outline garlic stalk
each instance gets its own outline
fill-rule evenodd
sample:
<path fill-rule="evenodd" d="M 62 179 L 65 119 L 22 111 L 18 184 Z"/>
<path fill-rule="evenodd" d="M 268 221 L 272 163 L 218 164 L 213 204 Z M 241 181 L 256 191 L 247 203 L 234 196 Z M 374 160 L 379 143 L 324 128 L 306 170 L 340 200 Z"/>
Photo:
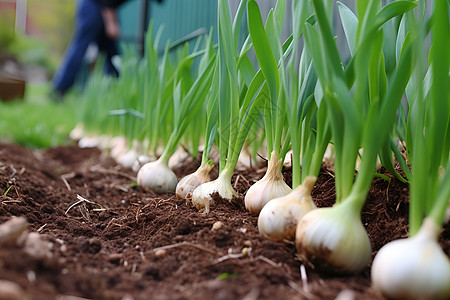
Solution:
<path fill-rule="evenodd" d="M 371 270 L 371 276 L 374 288 L 386 297 L 390 299 L 450 299 L 450 261 L 438 243 L 437 238 L 441 229 L 431 218 L 426 218 L 423 223 L 417 234 L 410 238 L 392 241 L 381 248 L 375 257 Z"/>
<path fill-rule="evenodd" d="M 139 170 L 137 174 L 137 182 L 138 186 L 145 190 L 151 190 L 157 193 L 171 193 L 175 191 L 176 186 L 178 182 L 177 178 L 175 174 L 168 166 L 167 159 L 164 159 L 165 156 L 161 156 L 158 160 L 144 164 Z"/>
<path fill-rule="evenodd" d="M 201 184 L 193 191 L 192 196 L 192 203 L 199 211 L 204 209 L 205 213 L 209 213 L 211 206 L 214 205 L 214 198 L 211 196 L 216 193 L 223 199 L 231 202 L 232 199 L 238 195 L 236 191 L 233 188 L 231 184 L 232 171 L 228 171 L 231 169 L 224 169 L 215 180 Z"/>
<path fill-rule="evenodd" d="M 301 257 L 309 261 L 319 268 L 329 269 L 337 273 L 355 273 L 360 271 L 367 266 L 371 257 L 371 244 L 366 231 L 360 220 L 360 209 L 350 201 L 345 201 L 332 207 L 320 208 L 311 211 L 301 218 L 297 227 L 295 241 L 297 250 Z"/>
<path fill-rule="evenodd" d="M 180 199 L 185 199 L 187 204 L 191 201 L 193 192 L 198 186 L 211 180 L 209 174 L 212 169 L 213 169 L 214 165 L 207 162 L 199 166 L 195 172 L 184 177 L 180 180 L 176 187 L 176 197 Z"/>
<path fill-rule="evenodd" d="M 284 181 L 281 171 L 281 165 L 284 160 L 279 159 L 275 151 L 273 151 L 268 164 L 268 168 L 264 176 L 249 188 L 244 199 L 246 209 L 254 215 L 258 215 L 263 207 L 271 200 L 289 194 L 292 190 Z"/>
<path fill-rule="evenodd" d="M 316 181 L 316 177 L 309 176 L 304 179 L 303 184 L 299 186 L 286 195 L 269 201 L 262 209 L 258 218 L 258 228 L 259 232 L 269 239 L 275 241 L 294 240 L 298 221 L 308 212 L 316 208 L 316 206 L 311 197 L 311 192 Z"/>

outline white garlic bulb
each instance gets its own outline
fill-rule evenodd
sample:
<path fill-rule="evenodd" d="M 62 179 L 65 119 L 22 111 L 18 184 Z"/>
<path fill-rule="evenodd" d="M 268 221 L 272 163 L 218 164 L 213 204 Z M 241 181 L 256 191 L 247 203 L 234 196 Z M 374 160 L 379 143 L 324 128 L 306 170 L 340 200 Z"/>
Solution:
<path fill-rule="evenodd" d="M 77 123 L 77 125 L 70 131 L 69 136 L 72 140 L 78 140 L 82 138 L 85 135 L 84 130 L 84 124 L 80 122 L 81 123 Z"/>
<path fill-rule="evenodd" d="M 168 167 L 167 163 L 160 159 L 144 164 L 139 170 L 137 176 L 137 185 L 145 190 L 151 190 L 157 193 L 171 193 L 175 192 L 175 189 L 178 182 L 177 178 L 174 172 Z"/>
<path fill-rule="evenodd" d="M 136 159 L 133 164 L 131 168 L 132 168 L 132 171 L 137 172 L 138 172 L 141 167 L 145 164 L 149 162 L 157 160 L 155 159 L 157 158 L 148 155 L 146 154 L 140 154 Z"/>
<path fill-rule="evenodd" d="M 437 226 L 433 220 L 426 218 L 417 234 L 410 238 L 392 241 L 383 246 L 376 255 L 373 262 L 371 270 L 371 276 L 374 288 L 385 296 L 391 299 L 431 299 L 435 300 L 444 299 L 450 299 L 450 260 L 437 242 L 437 238 L 441 228 Z"/>
<path fill-rule="evenodd" d="M 259 232 L 269 239 L 275 241 L 294 240 L 298 221 L 308 212 L 316 208 L 316 206 L 311 197 L 311 192 L 316 181 L 316 177 L 309 176 L 304 179 L 303 184 L 294 189 L 292 192 L 282 197 L 276 198 L 268 202 L 262 209 L 258 218 L 258 228 Z"/>
<path fill-rule="evenodd" d="M 128 151 L 123 152 L 116 157 L 116 162 L 123 167 L 127 169 L 131 169 L 135 162 L 139 156 L 140 155 L 137 151 L 133 149 L 129 149 Z"/>
<path fill-rule="evenodd" d="M 127 151 L 128 147 L 128 143 L 126 138 L 123 136 L 116 136 L 110 140 L 110 156 L 114 159 L 116 159 L 118 156 Z"/>
<path fill-rule="evenodd" d="M 204 163 L 193 173 L 186 176 L 182 178 L 179 182 L 176 187 L 176 194 L 177 198 L 187 200 L 186 202 L 189 203 L 192 197 L 193 192 L 198 186 L 202 184 L 210 181 L 210 177 L 209 174 L 214 166 L 214 164 Z"/>
<path fill-rule="evenodd" d="M 278 158 L 275 152 L 271 152 L 271 157 L 269 161 L 268 168 L 263 178 L 262 178 L 250 187 L 245 196 L 244 200 L 246 209 L 253 214 L 258 215 L 263 207 L 271 200 L 289 194 L 292 190 L 284 181 L 281 171 L 281 166 L 284 161 Z"/>
<path fill-rule="evenodd" d="M 371 244 L 366 231 L 360 220 L 360 210 L 349 201 L 345 201 L 332 207 L 320 208 L 311 211 L 304 216 L 299 222 L 297 227 L 295 240 L 297 251 L 301 257 L 311 262 L 318 268 L 322 268 L 330 270 L 337 273 L 355 273 L 360 271 L 369 264 L 371 256 Z"/>
<path fill-rule="evenodd" d="M 192 203 L 199 211 L 204 209 L 205 213 L 209 213 L 210 207 L 214 204 L 214 200 L 212 196 L 214 193 L 218 193 L 221 198 L 225 200 L 230 201 L 236 196 L 237 196 L 237 192 L 233 188 L 231 184 L 231 175 L 228 174 L 227 170 L 224 170 L 220 173 L 218 178 L 212 181 L 204 183 L 200 185 L 193 191 L 192 196 Z"/>

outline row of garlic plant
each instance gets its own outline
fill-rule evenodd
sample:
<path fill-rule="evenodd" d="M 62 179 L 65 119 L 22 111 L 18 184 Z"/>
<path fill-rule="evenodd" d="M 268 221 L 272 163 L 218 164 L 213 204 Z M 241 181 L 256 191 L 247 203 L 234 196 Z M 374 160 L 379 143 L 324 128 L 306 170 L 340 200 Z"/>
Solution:
<path fill-rule="evenodd" d="M 230 201 L 238 194 L 231 184 L 232 176 L 248 134 L 252 125 L 259 114 L 267 96 L 267 90 L 263 86 L 263 77 L 260 71 L 256 73 L 246 53 L 252 48 L 248 37 L 239 50 L 238 45 L 241 21 L 246 8 L 246 1 L 242 0 L 233 21 L 228 1 L 224 0 L 219 0 L 218 5 L 218 59 L 217 63 L 218 73 L 218 106 L 219 112 L 218 123 L 219 175 L 217 179 L 201 184 L 192 191 L 192 204 L 198 209 L 209 211 L 214 202 L 213 194 L 218 193 L 222 199 Z"/>
<path fill-rule="evenodd" d="M 432 22 L 425 20 L 425 3 L 421 4 L 422 12 L 408 12 L 419 3 L 412 1 L 398 1 L 380 9 L 380 3 L 376 1 L 357 4 L 357 10 L 360 20 L 341 3 L 340 12 L 350 49 L 353 55 L 347 67 L 342 68 L 327 14 L 322 2 L 312 0 L 319 28 L 306 24 L 306 45 L 310 51 L 320 80 L 319 93 L 328 107 L 329 117 L 332 122 L 332 140 L 336 152 L 335 169 L 337 198 L 334 207 L 314 210 L 299 219 L 295 239 L 297 250 L 303 258 L 310 261 L 318 267 L 324 266 L 346 273 L 359 271 L 368 265 L 371 254 L 370 242 L 360 220 L 360 213 L 374 174 L 377 156 L 385 157 L 385 164 L 392 164 L 390 156 L 386 161 L 386 144 L 400 157 L 393 144 L 392 129 L 396 112 L 406 88 L 409 110 L 407 122 L 409 138 L 408 161 L 412 168 L 412 172 L 402 164 L 411 187 L 410 208 L 410 238 L 389 243 L 380 250 L 373 263 L 372 276 L 374 287 L 389 299 L 448 299 L 450 295 L 450 261 L 437 242 L 450 197 L 449 130 L 450 113 L 449 106 L 449 81 L 450 61 L 448 39 L 450 31 L 448 2 L 437 1 L 432 13 Z M 383 50 L 383 31 L 381 26 L 391 18 L 404 13 L 397 40 L 397 63 L 392 71 L 392 77 L 386 74 Z M 353 183 L 353 174 L 359 147 L 363 147 L 362 164 Z M 432 42 L 429 56 L 425 51 L 427 32 L 431 28 Z M 268 207 L 279 199 L 269 201 Z M 272 215 L 276 212 L 278 208 L 272 208 Z M 319 53 L 313 49 L 323 49 Z"/>
<path fill-rule="evenodd" d="M 185 57 L 178 66 L 174 80 L 173 91 L 174 117 L 174 124 L 173 129 L 167 142 L 163 146 L 165 148 L 157 160 L 144 164 L 139 170 L 137 177 L 137 182 L 140 187 L 144 189 L 149 189 L 159 193 L 174 192 L 178 182 L 176 175 L 168 166 L 169 159 L 175 152 L 184 133 L 203 106 L 208 95 L 211 99 L 210 87 L 213 81 L 216 55 L 211 42 L 211 34 L 205 49 L 191 54 Z M 191 79 L 191 72 L 190 67 L 195 59 L 198 55 L 202 55 L 198 68 L 198 75 L 193 83 L 190 83 Z"/>
<path fill-rule="evenodd" d="M 439 11 L 433 19 L 432 46 L 429 71 L 432 83 L 427 82 L 424 70 L 424 53 L 426 22 L 413 19 L 414 12 L 406 13 L 418 4 L 414 1 L 398 1 L 382 8 L 379 2 L 375 1 L 356 5 L 360 20 L 344 5 L 340 3 L 340 13 L 352 56 L 349 65 L 343 68 L 335 43 L 330 24 L 330 16 L 322 2 L 312 0 L 318 24 L 318 28 L 306 22 L 306 45 L 310 52 L 319 77 L 316 93 L 322 96 L 332 124 L 332 141 L 336 151 L 335 170 L 337 199 L 333 207 L 314 210 L 302 217 L 297 217 L 298 224 L 295 239 L 297 250 L 302 257 L 319 267 L 324 265 L 338 272 L 351 273 L 360 271 L 368 265 L 371 255 L 370 241 L 360 219 L 361 210 L 366 198 L 375 170 L 377 156 L 384 157 L 385 165 L 393 171 L 391 157 L 386 157 L 386 145 L 396 153 L 391 134 L 396 113 L 407 85 L 416 91 L 407 93 L 411 111 L 408 120 L 411 139 L 409 162 L 412 166 L 412 174 L 408 169 L 406 173 L 411 185 L 410 224 L 410 235 L 414 236 L 420 226 L 417 236 L 406 240 L 392 242 L 381 249 L 374 262 L 372 272 L 374 287 L 389 298 L 402 299 L 447 299 L 450 295 L 450 263 L 437 242 L 450 197 L 449 152 L 449 89 L 449 58 L 447 37 L 449 33 L 448 5 L 444 0 L 437 4 L 434 11 Z M 262 32 L 262 24 L 256 2 L 249 0 L 249 27 L 256 53 L 269 85 L 273 83 L 274 91 L 278 82 L 276 76 L 284 64 L 276 65 L 265 36 L 257 36 L 256 30 Z M 282 220 L 294 212 L 284 212 L 289 205 L 286 196 L 270 201 L 263 209 L 258 220 L 259 231 L 274 240 L 289 239 L 289 235 L 277 228 L 286 228 Z M 401 32 L 397 40 L 397 62 L 390 77 L 386 71 L 383 50 L 384 37 L 382 26 L 392 18 L 404 13 L 403 24 L 409 19 L 412 27 L 420 27 Z M 364 150 L 361 166 L 354 182 L 353 175 L 360 147 Z M 425 91 L 424 83 L 428 83 L 429 92 Z M 414 68 L 416 73 L 412 81 L 411 74 Z M 284 96 L 277 93 L 278 100 Z M 250 18 L 253 10 L 255 18 Z M 297 195 L 297 200 L 305 196 Z M 298 137 L 302 131 L 297 130 Z"/>
<path fill-rule="evenodd" d="M 360 213 L 374 175 L 377 157 L 389 136 L 398 106 L 409 78 L 408 73 L 411 64 L 409 52 L 403 56 L 391 80 L 393 84 L 386 88 L 387 82 L 382 51 L 383 37 L 381 26 L 392 18 L 414 7 L 416 3 L 405 1 L 388 6 L 379 11 L 378 2 L 373 1 L 367 6 L 359 5 L 358 10 L 362 16 L 368 16 L 361 22 L 342 4 L 342 19 L 353 56 L 347 68 L 343 69 L 330 24 L 331 6 L 325 7 L 321 1 L 313 1 L 313 17 L 309 15 L 310 3 L 306 1 L 295 2 L 292 11 L 303 16 L 294 29 L 296 42 L 301 34 L 305 34 L 306 49 L 298 76 L 315 88 L 303 88 L 301 97 L 291 98 L 299 93 L 289 90 L 284 69 L 284 61 L 276 62 L 277 53 L 281 49 L 275 20 L 270 13 L 264 29 L 256 1 L 249 1 L 249 28 L 256 54 L 270 91 L 271 101 L 285 101 L 287 95 L 300 110 L 293 110 L 291 105 L 290 128 L 292 135 L 294 187 L 300 185 L 295 196 L 297 205 L 290 204 L 287 197 L 274 199 L 264 208 L 258 220 L 259 230 L 268 237 L 277 240 L 292 237 L 294 232 L 297 249 L 301 256 L 319 265 L 325 263 L 339 272 L 358 272 L 368 264 L 371 254 L 370 241 L 360 219 Z M 315 209 L 310 196 L 329 137 L 328 125 L 331 129 L 331 138 L 335 152 L 336 205 L 331 208 Z M 364 150 L 362 164 L 354 183 L 355 166 L 361 146 Z M 319 81 L 309 80 L 313 75 L 307 72 L 308 56 L 312 61 Z M 310 127 L 313 115 L 316 121 L 315 128 Z M 286 224 L 294 224 L 296 228 L 287 230 Z M 309 98 L 314 100 L 313 107 L 305 101 Z M 302 178 L 297 172 L 310 175 Z M 270 122 L 274 115 L 266 114 Z M 303 159 L 301 168 L 297 161 Z M 304 205 L 298 205 L 301 197 Z M 375 33 L 378 39 L 372 39 Z"/>
<path fill-rule="evenodd" d="M 281 194 L 267 190 L 271 188 L 275 190 L 282 184 L 277 176 L 266 177 L 271 170 L 270 160 L 268 172 L 265 177 L 250 188 L 246 195 L 246 205 L 250 200 L 248 196 L 251 189 L 256 188 L 262 183 L 265 188 L 261 193 L 266 195 L 256 197 L 266 202 L 261 205 L 258 221 L 258 228 L 261 233 L 272 240 L 281 241 L 294 239 L 298 219 L 316 207 L 311 196 L 311 192 L 318 176 L 325 150 L 329 141 L 329 125 L 326 119 L 326 108 L 315 101 L 314 94 L 317 78 L 311 59 L 305 48 L 300 49 L 299 42 L 310 12 L 306 2 L 293 2 L 292 13 L 298 18 L 293 18 L 292 39 L 289 56 L 279 55 L 278 64 L 271 64 L 263 63 L 264 55 L 272 56 L 273 52 L 266 49 L 271 49 L 266 41 L 272 41 L 271 45 L 275 45 L 275 52 L 280 50 L 276 45 L 280 45 L 280 29 L 270 30 L 268 26 L 275 27 L 283 22 L 275 22 L 274 15 L 270 13 L 266 22 L 266 30 L 263 26 L 258 7 L 256 2 L 250 2 L 248 12 L 249 16 L 250 32 L 258 59 L 265 74 L 272 75 L 279 78 L 279 91 L 277 97 L 284 102 L 288 110 L 287 116 L 288 135 L 292 152 L 292 188 Z M 279 174 L 281 164 L 277 164 L 275 174 Z M 280 1 L 276 4 L 284 8 L 284 1 Z M 270 80 L 275 86 L 278 80 Z M 312 18 L 308 22 L 315 22 Z M 296 65 L 299 60 L 298 71 Z M 267 30 L 267 39 L 265 34 Z"/>
<path fill-rule="evenodd" d="M 449 82 L 450 58 L 448 37 L 450 33 L 449 14 L 449 3 L 445 1 L 434 1 L 431 13 L 427 11 L 426 3 L 420 3 L 416 13 L 408 13 L 401 22 L 402 33 L 399 38 L 412 40 L 416 62 L 412 77 L 406 90 L 408 108 L 407 129 L 407 154 L 412 166 L 410 181 L 410 200 L 409 235 L 407 239 L 393 241 L 382 247 L 375 257 L 372 267 L 372 280 L 375 287 L 387 297 L 395 299 L 450 299 L 450 260 L 437 242 L 444 220 L 445 212 L 450 200 L 450 164 L 449 160 L 450 144 L 450 97 Z M 431 37 L 431 47 L 427 47 L 427 37 Z"/>
<path fill-rule="evenodd" d="M 390 78 L 385 74 L 383 51 L 383 34 L 382 25 L 393 17 L 413 8 L 417 4 L 412 1 L 396 1 L 380 9 L 380 1 L 358 2 L 357 7 L 358 20 L 354 14 L 352 18 L 341 18 L 344 24 L 349 23 L 345 32 L 351 50 L 353 54 L 349 63 L 343 69 L 330 24 L 330 14 L 321 1 L 312 1 L 317 19 L 317 27 L 306 25 L 305 42 L 312 56 L 318 74 L 324 104 L 328 107 L 328 115 L 331 122 L 332 140 L 336 154 L 335 161 L 336 203 L 333 207 L 316 209 L 299 220 L 296 235 L 296 246 L 300 255 L 319 264 L 325 264 L 339 272 L 351 273 L 360 271 L 367 266 L 371 257 L 371 244 L 360 217 L 375 171 L 377 156 L 390 134 L 396 113 L 407 83 L 412 65 L 411 46 L 408 42 L 402 45 L 403 51 Z M 355 180 L 354 175 L 355 165 L 361 146 L 363 150 L 360 167 Z"/>
<path fill-rule="evenodd" d="M 165 46 L 163 54 L 159 55 L 159 41 L 163 28 L 159 29 L 154 39 L 152 24 L 146 36 L 146 48 L 144 56 L 140 59 L 137 58 L 135 49 L 123 45 L 124 52 L 117 67 L 120 69 L 120 78 L 104 77 L 101 72 L 101 60 L 97 63 L 97 68 L 91 76 L 89 83 L 85 90 L 80 119 L 80 125 L 73 132 L 75 138 L 80 139 L 80 146 L 98 146 L 109 151 L 108 153 L 123 166 L 137 171 L 144 163 L 155 160 L 165 151 L 164 160 L 174 152 L 174 147 L 194 115 L 203 116 L 203 100 L 206 89 L 204 81 L 209 73 L 205 75 L 206 60 L 215 55 L 211 40 L 211 32 L 205 40 L 200 38 L 191 52 L 188 42 L 176 52 L 172 50 L 169 41 Z M 206 118 L 199 117 L 195 119 L 196 128 L 204 126 Z M 193 141 L 188 147 L 198 152 L 198 148 Z M 203 83 L 203 92 L 199 95 L 199 87 Z M 211 64 L 208 72 L 212 69 Z"/>
<path fill-rule="evenodd" d="M 282 44 L 281 35 L 286 1 L 278 1 L 275 10 L 269 14 L 264 27 L 257 3 L 253 0 L 242 0 L 234 21 L 227 1 L 219 0 L 218 46 L 216 54 L 209 40 L 206 48 L 190 56 L 185 54 L 179 64 L 195 55 L 202 56 L 203 64 L 194 83 L 182 91 L 184 76 L 167 76 L 164 58 L 160 64 L 153 51 L 153 71 L 148 70 L 143 81 L 144 99 L 154 99 L 143 104 L 145 129 L 141 137 L 150 136 L 152 148 L 160 144 L 159 136 L 163 134 L 158 117 L 169 111 L 174 125 L 163 128 L 172 132 L 163 142 L 164 148 L 158 164 L 164 161 L 164 171 L 157 171 L 158 175 L 168 173 L 167 161 L 187 132 L 191 107 L 205 110 L 204 150 L 200 169 L 178 182 L 177 196 L 208 212 L 214 203 L 214 192 L 229 201 L 236 195 L 230 181 L 240 153 L 253 124 L 262 116 L 264 124 L 262 134 L 269 159 L 269 166 L 263 179 L 250 188 L 245 197 L 245 203 L 248 210 L 258 215 L 258 227 L 261 233 L 273 240 L 295 240 L 299 255 L 319 267 L 323 266 L 345 273 L 359 272 L 368 265 L 371 257 L 371 244 L 359 217 L 375 171 L 378 156 L 384 166 L 396 176 L 411 185 L 411 235 L 423 236 L 421 226 L 423 217 L 428 216 L 423 226 L 433 228 L 425 240 L 434 242 L 435 253 L 442 251 L 436 241 L 450 194 L 448 158 L 449 154 L 448 109 L 449 90 L 441 87 L 448 86 L 448 43 L 432 43 L 434 50 L 430 56 L 430 62 L 438 61 L 439 69 L 424 66 L 425 49 L 418 51 L 425 43 L 428 30 L 432 30 L 433 41 L 445 41 L 448 33 L 448 3 L 436 0 L 438 15 L 428 22 L 415 18 L 417 1 L 399 0 L 382 7 L 379 0 L 357 2 L 356 14 L 343 4 L 338 2 L 339 13 L 351 55 L 349 61 L 344 63 L 337 48 L 331 25 L 332 1 L 310 0 L 292 1 L 293 20 L 292 35 Z M 448 298 L 448 257 L 441 252 L 437 263 L 444 272 L 440 281 L 430 274 L 425 276 L 443 284 L 431 284 L 423 278 L 414 277 L 419 282 L 399 281 L 410 278 L 402 273 L 394 277 L 375 274 L 397 274 L 391 269 L 385 269 L 393 260 L 389 254 L 387 259 L 375 259 L 373 271 L 374 286 L 390 297 Z M 336 204 L 329 208 L 316 208 L 310 194 L 318 175 L 325 150 L 329 142 L 333 145 L 336 193 Z M 292 152 L 293 191 L 281 180 L 281 162 L 289 148 Z M 219 177 L 210 183 L 208 174 L 213 166 L 208 154 L 215 143 L 219 149 Z M 174 192 L 176 179 L 172 173 L 168 184 L 140 181 L 141 185 L 159 192 Z M 408 161 L 404 160 L 395 141 L 398 124 L 405 128 Z M 240 24 L 246 8 L 250 35 L 239 49 L 238 42 Z M 254 71 L 246 54 L 253 46 L 261 69 Z M 409 108 L 404 121 L 395 114 L 403 111 L 400 102 L 406 92 Z M 393 168 L 392 152 L 401 164 L 406 178 L 401 177 Z M 139 107 L 126 110 L 138 123 Z M 355 180 L 355 167 L 361 155 L 361 163 Z M 435 201 L 425 201 L 428 190 Z M 399 28 L 393 26 L 395 20 L 402 20 Z M 174 65 L 171 74 L 176 74 L 180 67 Z M 156 89 L 147 82 L 159 81 Z M 410 274 L 421 274 L 421 271 L 401 271 Z M 444 169 L 443 176 L 439 179 L 439 169 Z M 439 158 L 432 157 L 435 152 L 440 153 Z M 421 294 L 413 286 L 426 293 Z"/>

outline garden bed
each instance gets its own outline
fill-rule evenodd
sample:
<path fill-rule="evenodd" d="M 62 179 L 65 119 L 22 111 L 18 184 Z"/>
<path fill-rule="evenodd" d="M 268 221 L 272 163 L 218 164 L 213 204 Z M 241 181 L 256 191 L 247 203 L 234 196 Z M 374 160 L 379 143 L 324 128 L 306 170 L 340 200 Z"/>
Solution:
<path fill-rule="evenodd" d="M 81 149 L 73 145 L 42 150 L 29 150 L 13 144 L 0 144 L 0 224 L 15 216 L 24 216 L 29 223 L 30 231 L 38 231 L 43 239 L 51 243 L 49 254 L 43 258 L 36 258 L 26 253 L 23 248 L 15 246 L 0 246 L 0 278 L 19 284 L 31 299 L 53 299 L 58 296 L 69 295 L 92 299 L 272 299 L 335 299 L 342 290 L 352 290 L 356 299 L 381 299 L 371 288 L 369 265 L 359 275 L 345 276 L 317 272 L 296 258 L 294 243 L 275 243 L 262 238 L 256 227 L 257 217 L 251 215 L 244 209 L 243 196 L 250 185 L 264 175 L 264 166 L 249 170 L 238 169 L 232 181 L 240 195 L 232 204 L 224 203 L 214 207 L 207 216 L 170 194 L 160 195 L 142 191 L 132 185 L 136 173 L 121 168 L 95 148 Z M 393 178 L 389 182 L 377 177 L 374 181 L 362 214 L 362 221 L 370 236 L 374 255 L 380 247 L 389 241 L 407 236 L 408 186 Z M 332 171 L 322 169 L 313 192 L 313 198 L 319 207 L 332 205 L 334 198 L 334 183 Z M 195 160 L 174 170 L 179 178 L 192 172 L 199 166 Z M 448 255 L 450 249 L 450 226 L 446 224 L 440 241 Z M 284 173 L 287 183 L 290 179 L 290 170 L 285 168 Z M 302 265 L 307 276 L 301 276 Z M 88 201 L 79 200 L 81 196 Z"/>

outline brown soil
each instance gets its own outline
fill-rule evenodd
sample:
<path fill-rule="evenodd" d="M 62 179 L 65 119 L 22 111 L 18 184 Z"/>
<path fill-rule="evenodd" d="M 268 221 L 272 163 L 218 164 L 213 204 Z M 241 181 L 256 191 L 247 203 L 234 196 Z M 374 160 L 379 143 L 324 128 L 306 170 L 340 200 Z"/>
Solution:
<path fill-rule="evenodd" d="M 0 278 L 18 283 L 32 299 L 54 299 L 60 295 L 71 295 L 91 299 L 272 299 L 334 299 L 343 290 L 350 289 L 355 293 L 356 299 L 381 299 L 371 288 L 369 265 L 362 273 L 352 276 L 332 275 L 306 268 L 309 292 L 303 284 L 300 272 L 302 263 L 295 255 L 295 246 L 291 243 L 277 243 L 266 240 L 259 234 L 256 226 L 257 218 L 246 211 L 242 203 L 245 192 L 251 184 L 263 175 L 264 169 L 238 170 L 232 181 L 240 195 L 238 201 L 218 205 L 206 216 L 171 195 L 158 195 L 141 191 L 131 184 L 136 173 L 120 168 L 96 149 L 80 149 L 74 145 L 44 150 L 32 150 L 9 144 L 0 144 L 0 224 L 15 216 L 25 216 L 29 223 L 31 231 L 38 231 L 44 239 L 52 243 L 51 257 L 38 259 L 26 254 L 22 247 L 0 247 Z M 408 190 L 406 185 L 393 178 L 389 182 L 380 178 L 375 178 L 361 218 L 369 234 L 375 254 L 380 247 L 390 240 L 407 237 Z M 312 196 L 319 207 L 332 205 L 334 200 L 334 181 L 332 172 L 322 170 Z M 440 240 L 446 254 L 450 249 L 450 227 L 447 223 Z M 195 170 L 199 162 L 194 162 L 175 170 L 179 178 Z M 93 202 L 70 206 L 78 201 L 77 194 Z M 211 228 L 216 221 L 221 221 L 224 225 L 213 232 Z M 251 249 L 247 256 L 227 254 L 240 254 L 244 248 Z M 289 182 L 291 173 L 285 169 L 285 178 Z M 165 251 L 155 251 L 155 248 L 169 246 Z M 4 195 L 10 185 L 14 186 Z"/>

